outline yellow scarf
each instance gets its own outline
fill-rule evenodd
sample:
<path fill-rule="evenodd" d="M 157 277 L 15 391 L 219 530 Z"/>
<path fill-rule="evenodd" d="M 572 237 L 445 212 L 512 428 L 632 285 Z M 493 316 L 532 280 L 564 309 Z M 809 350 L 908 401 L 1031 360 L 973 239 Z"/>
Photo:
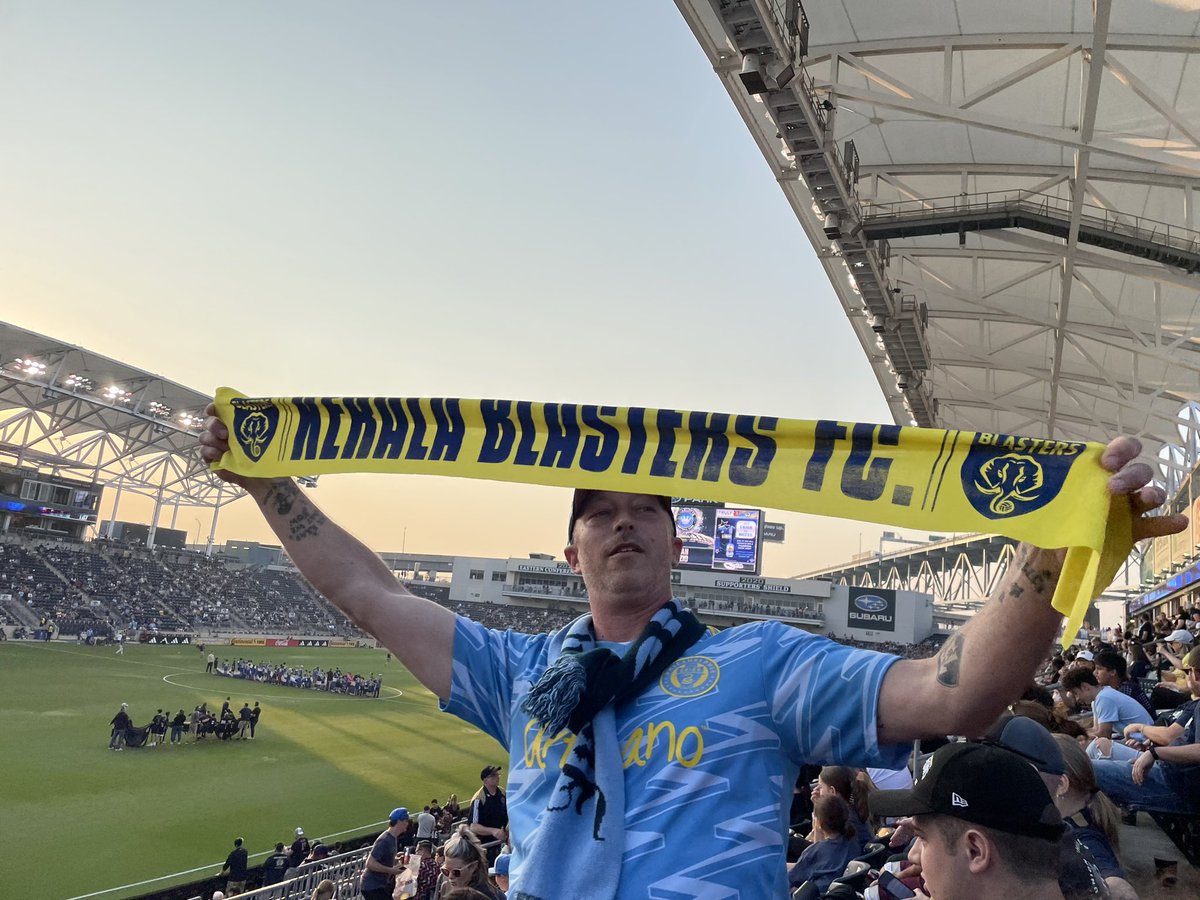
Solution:
<path fill-rule="evenodd" d="M 1048 548 L 1069 547 L 1052 605 L 1068 618 L 1064 642 L 1076 635 L 1089 602 L 1109 584 L 1132 547 L 1130 505 L 1112 501 L 1106 487 L 1109 475 L 1099 463 L 1103 445 L 972 432 L 830 421 L 799 421 L 771 417 L 578 404 L 442 398 L 247 398 L 225 387 L 215 397 L 218 415 L 231 431 L 230 449 L 216 466 L 245 476 L 266 477 L 351 472 L 412 473 L 679 496 L 839 517 L 923 530 L 996 533 Z"/>

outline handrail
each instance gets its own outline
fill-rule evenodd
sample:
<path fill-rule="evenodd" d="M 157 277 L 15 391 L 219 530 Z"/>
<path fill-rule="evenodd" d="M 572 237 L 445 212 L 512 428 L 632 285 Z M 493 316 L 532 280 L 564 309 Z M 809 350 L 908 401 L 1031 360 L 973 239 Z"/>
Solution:
<path fill-rule="evenodd" d="M 932 216 L 973 214 L 1000 210 L 1011 211 L 1015 210 L 1070 220 L 1072 201 L 1051 195 L 1020 190 L 1006 190 L 879 203 L 870 201 L 862 202 L 863 224 L 880 219 L 900 220 L 928 218 Z M 1139 216 L 1116 212 L 1103 207 L 1084 203 L 1080 222 L 1109 232 L 1164 245 L 1187 252 L 1200 253 L 1200 231 Z"/>

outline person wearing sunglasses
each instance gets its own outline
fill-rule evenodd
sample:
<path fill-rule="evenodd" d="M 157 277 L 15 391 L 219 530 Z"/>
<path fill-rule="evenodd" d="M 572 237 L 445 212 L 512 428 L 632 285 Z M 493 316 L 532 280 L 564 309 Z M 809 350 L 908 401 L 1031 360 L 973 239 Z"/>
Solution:
<path fill-rule="evenodd" d="M 445 859 L 441 869 L 441 876 L 434 900 L 441 900 L 452 891 L 463 888 L 471 888 L 485 896 L 489 900 L 505 900 L 505 894 L 490 882 L 486 851 L 476 836 L 467 825 L 460 825 L 457 831 L 444 844 Z"/>

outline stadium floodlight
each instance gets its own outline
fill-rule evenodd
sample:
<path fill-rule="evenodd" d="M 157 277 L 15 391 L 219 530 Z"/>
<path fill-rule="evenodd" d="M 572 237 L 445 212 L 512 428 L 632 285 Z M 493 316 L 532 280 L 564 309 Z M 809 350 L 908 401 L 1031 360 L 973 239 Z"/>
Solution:
<path fill-rule="evenodd" d="M 148 405 L 149 415 L 161 418 L 169 418 L 172 412 L 171 408 L 158 401 L 150 401 Z"/>
<path fill-rule="evenodd" d="M 204 416 L 185 411 L 178 415 L 177 420 L 184 428 L 193 429 L 200 427 L 204 421 Z"/>
<path fill-rule="evenodd" d="M 133 396 L 131 392 L 116 385 L 111 385 L 103 391 L 103 397 L 113 403 L 129 403 Z"/>
<path fill-rule="evenodd" d="M 72 373 L 63 380 L 63 386 L 74 391 L 79 391 L 90 392 L 94 389 L 95 385 L 93 380 L 85 376 L 76 373 Z"/>
<path fill-rule="evenodd" d="M 752 95 L 767 93 L 769 88 L 765 79 L 761 61 L 758 53 L 746 53 L 743 57 L 739 77 L 748 93 Z"/>
<path fill-rule="evenodd" d="M 17 358 L 14 362 L 15 368 L 20 372 L 26 375 L 33 376 L 39 376 L 45 373 L 47 366 L 43 362 L 29 358 Z"/>

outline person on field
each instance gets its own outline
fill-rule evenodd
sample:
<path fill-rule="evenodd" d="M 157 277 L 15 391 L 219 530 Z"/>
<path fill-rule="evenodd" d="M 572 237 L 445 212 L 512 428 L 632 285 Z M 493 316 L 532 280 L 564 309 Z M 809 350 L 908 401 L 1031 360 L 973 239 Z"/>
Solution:
<path fill-rule="evenodd" d="M 126 734 L 128 729 L 132 727 L 132 722 L 128 713 L 128 704 L 123 702 L 118 712 L 110 722 L 111 730 L 109 750 L 123 750 L 126 742 Z"/>
<path fill-rule="evenodd" d="M 586 586 L 591 612 L 551 636 L 492 631 L 409 592 L 375 554 L 324 515 L 291 479 L 254 479 L 223 471 L 216 474 L 248 491 L 301 573 L 354 622 L 377 638 L 452 712 L 500 741 L 510 752 L 507 808 L 513 844 L 511 890 L 523 900 L 567 896 L 602 898 L 742 892 L 743 896 L 784 896 L 787 804 L 802 762 L 901 769 L 914 739 L 949 734 L 979 734 L 1024 690 L 1062 621 L 1050 604 L 1065 552 L 1021 545 L 988 603 L 929 660 L 910 660 L 850 647 L 768 620 L 712 633 L 672 598 L 671 572 L 682 551 L 667 497 L 577 489 L 572 502 L 564 557 Z M 1164 502 L 1135 441 L 1118 437 L 1102 454 L 1111 492 L 1134 511 L 1134 539 L 1181 531 L 1185 516 L 1145 516 Z M 216 463 L 228 448 L 229 431 L 211 408 L 200 441 L 203 459 Z"/>

